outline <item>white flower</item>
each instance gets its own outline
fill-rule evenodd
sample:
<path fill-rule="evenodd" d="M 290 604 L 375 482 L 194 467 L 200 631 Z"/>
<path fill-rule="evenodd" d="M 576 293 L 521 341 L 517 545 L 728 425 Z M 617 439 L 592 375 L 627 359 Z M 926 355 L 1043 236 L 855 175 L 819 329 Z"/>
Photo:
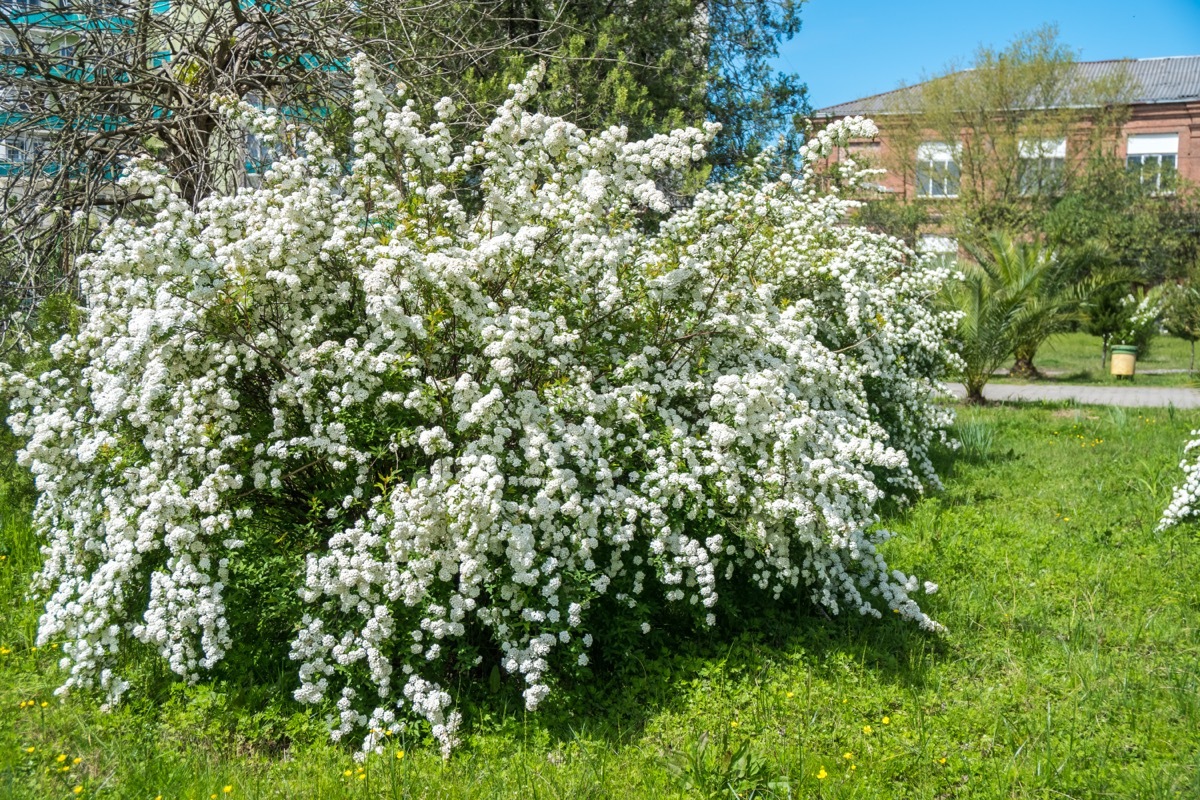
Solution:
<path fill-rule="evenodd" d="M 291 651 L 303 703 L 338 698 L 332 735 L 361 737 L 364 755 L 397 720 L 423 720 L 447 753 L 461 724 L 446 671 L 466 643 L 490 636 L 506 671 L 520 676 L 531 711 L 549 694 L 556 669 L 588 663 L 593 598 L 604 594 L 634 615 L 673 602 L 713 626 L 723 581 L 746 583 L 774 596 L 804 593 L 830 610 L 876 615 L 886 606 L 928 629 L 940 629 L 909 597 L 920 581 L 890 569 L 875 546 L 890 534 L 874 527 L 883 497 L 905 501 L 937 482 L 929 455 L 951 420 L 940 399 L 950 321 L 925 303 L 949 275 L 892 240 L 844 223 L 852 202 L 816 193 L 811 165 L 789 180 L 714 185 L 673 214 L 653 179 L 701 158 L 714 129 L 685 129 L 633 143 L 619 127 L 595 135 L 525 108 L 538 75 L 519 85 L 480 141 L 455 154 L 449 128 L 386 96 L 357 59 L 353 162 L 348 176 L 332 147 L 309 134 L 303 155 L 276 163 L 258 188 L 208 199 L 194 209 L 175 196 L 168 177 L 138 168 L 129 177 L 147 197 L 147 222 L 116 221 L 80 265 L 85 321 L 54 348 L 54 368 L 36 377 L 11 371 L 0 377 L 40 495 L 35 516 L 47 556 L 34 588 L 47 597 L 38 642 L 64 641 L 65 688 L 99 686 L 115 702 L 129 685 L 112 671 L 135 641 L 152 648 L 180 675 L 195 680 L 245 641 L 226 601 L 257 541 L 295 550 L 303 605 Z M 810 159 L 871 124 L 853 119 L 812 137 Z M 300 536 L 271 525 L 290 514 L 318 532 Z M 649 231 L 647 208 L 663 216 Z"/>

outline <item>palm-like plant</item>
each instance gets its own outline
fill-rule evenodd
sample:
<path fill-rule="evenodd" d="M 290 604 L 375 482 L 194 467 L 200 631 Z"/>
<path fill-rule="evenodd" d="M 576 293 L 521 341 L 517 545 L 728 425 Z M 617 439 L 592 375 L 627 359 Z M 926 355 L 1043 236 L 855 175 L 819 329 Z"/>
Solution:
<path fill-rule="evenodd" d="M 1019 311 L 1021 298 L 1008 290 L 999 274 L 987 263 L 963 262 L 960 267 L 962 279 L 947 285 L 944 296 L 948 306 L 959 314 L 957 335 L 963 366 L 962 376 L 966 389 L 967 403 L 980 404 L 984 402 L 983 389 L 996 369 L 1008 359 L 1012 352 L 1012 324 Z"/>
<path fill-rule="evenodd" d="M 946 299 L 950 307 L 959 312 L 958 334 L 964 366 L 963 375 L 968 402 L 983 403 L 982 391 L 994 371 L 1007 361 L 1010 356 L 1015 356 L 1014 373 L 1033 377 L 1038 374 L 1033 362 L 1037 351 L 1050 335 L 1066 330 L 1079 318 L 1081 306 L 1096 287 L 1107 284 L 1111 277 L 1089 277 L 1080 281 L 1079 276 L 1101 261 L 1100 254 L 1091 250 L 1079 252 L 1067 257 L 1058 257 L 1040 241 L 1018 242 L 1003 234 L 992 234 L 983 247 L 967 247 L 973 260 L 960 265 L 964 279 L 947 287 Z"/>
<path fill-rule="evenodd" d="M 1012 374 L 1028 378 L 1041 377 L 1033 361 L 1037 352 L 1051 335 L 1067 331 L 1080 320 L 1082 307 L 1097 289 L 1121 278 L 1107 269 L 1107 258 L 1103 252 L 1091 246 L 1061 253 L 1054 252 L 1040 240 L 1018 242 L 1003 234 L 990 236 L 987 248 L 967 248 L 977 262 L 990 264 L 1010 295 L 1021 298 L 1017 312 L 1011 322 L 1012 354 L 1014 358 Z"/>

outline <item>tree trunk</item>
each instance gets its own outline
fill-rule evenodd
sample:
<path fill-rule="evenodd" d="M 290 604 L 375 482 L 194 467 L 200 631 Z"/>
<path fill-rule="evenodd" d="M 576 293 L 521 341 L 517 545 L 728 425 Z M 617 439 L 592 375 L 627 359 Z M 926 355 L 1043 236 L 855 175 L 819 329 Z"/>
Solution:
<path fill-rule="evenodd" d="M 1190 356 L 1189 373 L 1194 373 L 1195 369 L 1195 358 L 1196 342 L 1193 338 L 1190 342 L 1191 355 Z"/>
<path fill-rule="evenodd" d="M 983 389 L 987 381 L 982 381 L 964 380 L 966 395 L 963 401 L 968 405 L 976 405 L 980 406 L 988 404 L 983 395 Z"/>
<path fill-rule="evenodd" d="M 1039 379 L 1043 377 L 1033 363 L 1031 357 L 1018 356 L 1015 360 L 1013 366 L 1010 371 L 1010 376 L 1032 380 Z"/>

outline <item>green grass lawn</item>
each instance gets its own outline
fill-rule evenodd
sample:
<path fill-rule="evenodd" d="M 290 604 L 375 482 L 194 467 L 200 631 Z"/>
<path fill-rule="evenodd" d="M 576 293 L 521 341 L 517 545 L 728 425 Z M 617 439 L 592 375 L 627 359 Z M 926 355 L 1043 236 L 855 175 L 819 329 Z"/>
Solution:
<path fill-rule="evenodd" d="M 1101 370 L 1100 361 L 1102 347 L 1100 338 L 1079 332 L 1054 335 L 1043 345 L 1034 361 L 1039 370 L 1050 373 L 1041 382 L 1100 385 L 1128 385 L 1129 379 L 1115 378 L 1109 374 L 1107 366 Z M 1153 340 L 1149 354 L 1138 358 L 1136 370 L 1188 370 L 1191 356 L 1189 342 L 1167 336 L 1158 336 Z M 1137 385 L 1160 386 L 1195 386 L 1200 384 L 1199 377 L 1185 373 L 1154 375 L 1138 374 L 1134 379 Z M 1028 381 L 996 376 L 996 382 L 1028 383 Z"/>
<path fill-rule="evenodd" d="M 887 546 L 893 565 L 942 584 L 925 606 L 950 629 L 946 636 L 927 635 L 896 619 L 824 618 L 803 604 L 742 613 L 709 635 L 655 633 L 636 651 L 608 653 L 590 684 L 567 687 L 557 704 L 531 717 L 521 712 L 506 689 L 468 711 L 471 729 L 462 748 L 446 763 L 426 741 L 403 741 L 361 765 L 322 735 L 320 718 L 292 705 L 283 678 L 272 696 L 230 683 L 184 689 L 164 680 L 137 687 L 129 704 L 104 714 L 90 697 L 54 698 L 56 652 L 31 648 L 37 610 L 22 594 L 39 556 L 17 499 L 0 501 L 0 796 L 151 798 L 607 797 L 984 798 L 1200 798 L 1200 530 L 1190 525 L 1157 535 L 1152 528 L 1168 498 L 1188 430 L 1200 426 L 1197 412 L 994 407 L 960 412 L 964 451 L 944 464 L 947 490 L 884 522 L 901 534 Z"/>

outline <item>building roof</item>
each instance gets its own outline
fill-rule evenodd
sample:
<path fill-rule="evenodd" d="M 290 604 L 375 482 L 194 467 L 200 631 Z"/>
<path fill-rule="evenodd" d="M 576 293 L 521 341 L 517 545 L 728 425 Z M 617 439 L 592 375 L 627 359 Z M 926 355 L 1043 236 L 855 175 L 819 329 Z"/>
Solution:
<path fill-rule="evenodd" d="M 1119 70 L 1126 70 L 1133 84 L 1133 94 L 1128 101 L 1132 104 L 1147 104 L 1181 102 L 1200 100 L 1200 55 L 1082 62 L 1073 63 L 1074 78 L 1081 81 L 1091 81 L 1114 74 Z M 869 116 L 903 112 L 910 102 L 917 99 L 923 82 L 913 85 L 816 110 L 814 117 L 835 117 L 861 115 Z"/>

